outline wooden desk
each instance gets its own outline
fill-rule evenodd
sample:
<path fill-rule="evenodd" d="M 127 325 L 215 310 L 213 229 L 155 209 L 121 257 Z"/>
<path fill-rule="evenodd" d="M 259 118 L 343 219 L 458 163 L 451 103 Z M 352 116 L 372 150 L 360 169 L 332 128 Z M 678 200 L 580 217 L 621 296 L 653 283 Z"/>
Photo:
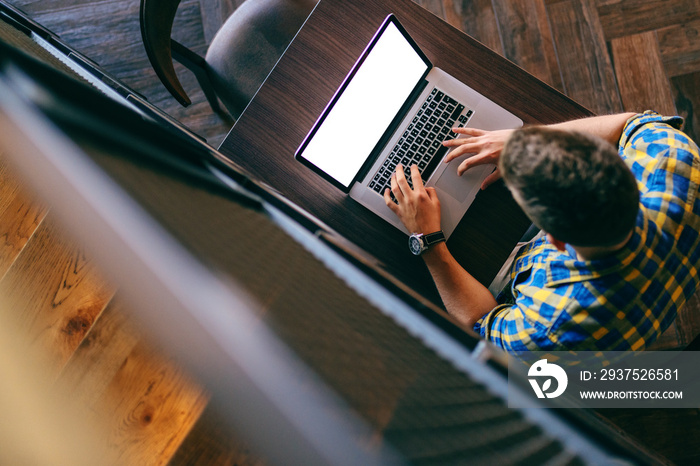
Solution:
<path fill-rule="evenodd" d="M 589 111 L 416 4 L 408 0 L 321 0 L 287 51 L 220 147 L 221 152 L 321 220 L 383 263 L 387 271 L 435 303 L 441 303 L 422 259 L 411 256 L 406 236 L 355 202 L 295 160 L 295 151 L 387 14 L 394 13 L 436 66 L 440 67 L 520 117 L 526 123 L 550 123 L 592 115 Z M 480 193 L 449 241 L 448 246 L 459 262 L 482 283 L 488 285 L 529 223 L 500 181 Z"/>

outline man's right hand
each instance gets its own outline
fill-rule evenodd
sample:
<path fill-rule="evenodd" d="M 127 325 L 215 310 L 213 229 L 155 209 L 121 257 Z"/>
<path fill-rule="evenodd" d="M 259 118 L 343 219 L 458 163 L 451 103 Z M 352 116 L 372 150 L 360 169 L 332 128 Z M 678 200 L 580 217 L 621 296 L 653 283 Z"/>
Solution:
<path fill-rule="evenodd" d="M 453 132 L 465 136 L 443 142 L 444 146 L 453 148 L 445 159 L 445 164 L 455 159 L 466 154 L 475 154 L 465 159 L 458 167 L 457 170 L 460 176 L 470 168 L 478 165 L 487 164 L 497 164 L 502 150 L 507 139 L 513 131 L 512 129 L 488 131 L 472 128 L 454 128 Z M 481 189 L 484 189 L 502 176 L 498 168 L 482 182 Z"/>

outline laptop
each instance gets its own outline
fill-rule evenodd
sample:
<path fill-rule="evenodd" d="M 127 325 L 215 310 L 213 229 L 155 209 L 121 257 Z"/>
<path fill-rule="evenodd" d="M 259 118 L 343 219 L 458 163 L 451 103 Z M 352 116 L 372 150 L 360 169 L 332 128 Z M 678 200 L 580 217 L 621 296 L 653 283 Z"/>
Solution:
<path fill-rule="evenodd" d="M 494 165 L 482 165 L 473 168 L 460 177 L 456 169 L 466 155 L 447 164 L 441 162 L 449 151 L 441 142 L 458 136 L 451 129 L 456 126 L 467 126 L 487 130 L 522 127 L 522 120 L 442 70 L 434 66 L 394 15 L 389 15 L 383 22 L 295 153 L 295 158 L 389 223 L 408 234 L 401 222 L 386 204 L 383 195 L 385 189 L 390 186 L 390 178 L 399 164 L 405 167 L 410 178 L 409 166 L 417 163 L 425 185 L 436 188 L 442 209 L 442 228 L 447 238 L 452 233 L 477 195 L 482 181 L 495 169 Z"/>

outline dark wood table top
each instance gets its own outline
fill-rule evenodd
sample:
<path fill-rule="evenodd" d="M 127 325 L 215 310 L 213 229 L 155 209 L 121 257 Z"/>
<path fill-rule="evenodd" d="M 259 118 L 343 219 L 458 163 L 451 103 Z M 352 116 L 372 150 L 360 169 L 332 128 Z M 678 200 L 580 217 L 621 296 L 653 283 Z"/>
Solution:
<path fill-rule="evenodd" d="M 289 48 L 220 147 L 220 152 L 245 169 L 254 177 L 269 185 L 377 259 L 387 271 L 434 303 L 441 303 L 429 274 L 421 259 L 410 255 L 405 235 L 354 201 L 294 159 L 295 151 L 385 17 L 393 12 L 435 65 L 456 77 L 521 118 L 526 124 L 551 123 L 592 115 L 589 111 L 473 39 L 409 0 L 321 0 Z M 502 184 L 498 182 L 480 193 L 448 242 L 449 249 L 461 264 L 481 282 L 488 285 L 530 223 Z"/>

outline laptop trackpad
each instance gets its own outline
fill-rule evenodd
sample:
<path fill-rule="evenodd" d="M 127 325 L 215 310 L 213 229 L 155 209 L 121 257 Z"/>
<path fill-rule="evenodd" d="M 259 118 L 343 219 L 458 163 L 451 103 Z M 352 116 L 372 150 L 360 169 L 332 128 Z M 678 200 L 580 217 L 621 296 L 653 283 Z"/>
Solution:
<path fill-rule="evenodd" d="M 477 166 L 470 169 L 461 176 L 458 175 L 457 168 L 464 158 L 461 157 L 453 161 L 451 161 L 438 180 L 435 184 L 436 188 L 446 193 L 461 203 L 465 201 L 474 190 L 474 186 L 480 186 L 484 178 L 493 171 L 494 165 L 490 164 Z"/>

